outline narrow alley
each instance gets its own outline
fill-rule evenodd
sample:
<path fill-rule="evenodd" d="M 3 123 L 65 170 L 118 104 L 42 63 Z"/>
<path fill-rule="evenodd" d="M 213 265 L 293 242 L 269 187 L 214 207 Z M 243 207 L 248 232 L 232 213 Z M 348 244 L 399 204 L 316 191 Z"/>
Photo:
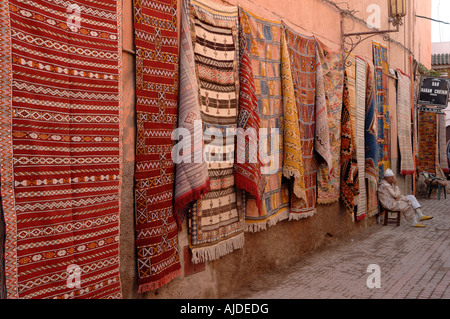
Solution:
<path fill-rule="evenodd" d="M 253 283 L 246 288 L 237 291 L 226 297 L 240 299 L 317 299 L 353 298 L 370 299 L 450 299 L 450 198 L 437 200 L 436 192 L 430 199 L 419 198 L 424 211 L 433 216 L 433 220 L 425 221 L 426 228 L 421 229 L 410 227 L 403 218 L 400 226 L 379 224 L 360 232 L 357 237 L 342 239 L 319 252 L 313 253 L 306 257 L 302 261 L 280 273 L 267 274 L 263 279 Z M 372 272 L 368 272 L 369 265 L 378 265 L 381 288 L 368 288 L 367 281 Z"/>

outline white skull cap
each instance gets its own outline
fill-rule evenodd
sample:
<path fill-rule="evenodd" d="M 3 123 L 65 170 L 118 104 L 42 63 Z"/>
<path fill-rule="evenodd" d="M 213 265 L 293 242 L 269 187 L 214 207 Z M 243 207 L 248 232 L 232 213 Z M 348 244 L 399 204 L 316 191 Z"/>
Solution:
<path fill-rule="evenodd" d="M 394 175 L 393 171 L 392 170 L 388 168 L 385 172 L 384 176 L 387 177 L 393 177 Z"/>

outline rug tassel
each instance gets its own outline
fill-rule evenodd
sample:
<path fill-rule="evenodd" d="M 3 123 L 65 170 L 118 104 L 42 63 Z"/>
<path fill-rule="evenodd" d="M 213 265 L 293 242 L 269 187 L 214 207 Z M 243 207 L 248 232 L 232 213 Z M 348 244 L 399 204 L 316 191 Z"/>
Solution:
<path fill-rule="evenodd" d="M 146 292 L 155 290 L 167 284 L 174 279 L 181 275 L 181 269 L 179 269 L 167 275 L 163 278 L 157 281 L 146 283 L 139 285 L 138 292 L 139 293 L 146 293 Z"/>
<path fill-rule="evenodd" d="M 309 212 L 301 213 L 290 213 L 289 218 L 290 222 L 292 220 L 299 220 L 310 217 L 316 214 L 317 212 L 317 210 L 315 209 Z"/>
<path fill-rule="evenodd" d="M 192 263 L 196 264 L 208 261 L 216 260 L 223 256 L 227 255 L 233 251 L 238 249 L 242 249 L 244 245 L 244 233 L 240 233 L 237 237 L 231 238 L 212 246 L 208 247 L 193 248 L 191 249 L 192 253 L 192 260 L 191 258 Z"/>
<path fill-rule="evenodd" d="M 253 223 L 246 223 L 245 226 L 245 231 L 248 232 L 255 233 L 260 231 L 265 230 L 269 227 L 273 226 L 279 222 L 285 220 L 289 219 L 289 209 L 284 210 L 286 211 L 280 213 L 266 221 L 258 223 L 259 222 Z"/>

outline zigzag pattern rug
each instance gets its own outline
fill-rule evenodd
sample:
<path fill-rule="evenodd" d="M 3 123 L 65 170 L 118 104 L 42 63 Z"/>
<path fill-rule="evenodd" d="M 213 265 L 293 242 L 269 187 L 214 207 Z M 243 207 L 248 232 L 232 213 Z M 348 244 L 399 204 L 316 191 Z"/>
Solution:
<path fill-rule="evenodd" d="M 13 181 L 13 167 L 11 129 L 11 105 L 12 99 L 11 70 L 11 35 L 9 9 L 8 1 L 2 1 L 0 4 L 0 155 L 1 159 L 0 164 L 0 191 L 1 199 L 0 232 L 2 243 L 4 239 L 5 241 L 0 251 L 0 299 L 8 298 L 8 290 L 10 298 L 18 298 L 17 289 L 17 275 L 16 252 L 15 248 L 16 242 L 16 220 L 14 208 Z"/>

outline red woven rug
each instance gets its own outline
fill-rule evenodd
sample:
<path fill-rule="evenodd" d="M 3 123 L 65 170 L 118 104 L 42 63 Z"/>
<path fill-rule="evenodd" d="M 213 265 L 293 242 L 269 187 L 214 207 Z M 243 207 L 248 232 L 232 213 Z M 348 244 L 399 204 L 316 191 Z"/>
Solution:
<path fill-rule="evenodd" d="M 2 194 L 12 191 L 4 188 L 14 187 L 15 212 L 11 215 L 10 197 L 5 212 L 6 234 L 7 238 L 5 250 L 7 298 L 121 298 L 119 274 L 119 196 L 121 168 L 120 163 L 120 73 L 121 53 L 120 32 L 121 2 L 113 0 L 99 2 L 71 1 L 71 7 L 57 0 L 35 1 L 10 0 L 9 5 L 11 32 L 12 91 L 12 111 L 9 116 L 12 124 L 13 166 L 13 185 L 2 182 Z"/>
<path fill-rule="evenodd" d="M 15 240 L 16 219 L 14 209 L 13 182 L 12 139 L 11 138 L 11 103 L 12 99 L 11 84 L 11 43 L 9 11 L 7 1 L 0 2 L 0 109 L 0 193 L 1 197 L 0 218 L 0 241 L 3 245 L 0 248 L 0 299 L 7 298 L 7 290 L 10 290 L 10 298 L 17 298 L 17 278 Z M 8 232 L 8 236 L 4 235 Z"/>
<path fill-rule="evenodd" d="M 157 289 L 181 274 L 178 249 L 178 229 L 173 210 L 174 164 L 171 158 L 173 143 L 170 136 L 177 123 L 178 67 L 178 53 L 176 1 L 168 0 L 151 1 L 137 0 L 135 4 L 136 83 L 136 98 L 137 134 L 135 180 L 136 232 L 139 292 Z"/>

